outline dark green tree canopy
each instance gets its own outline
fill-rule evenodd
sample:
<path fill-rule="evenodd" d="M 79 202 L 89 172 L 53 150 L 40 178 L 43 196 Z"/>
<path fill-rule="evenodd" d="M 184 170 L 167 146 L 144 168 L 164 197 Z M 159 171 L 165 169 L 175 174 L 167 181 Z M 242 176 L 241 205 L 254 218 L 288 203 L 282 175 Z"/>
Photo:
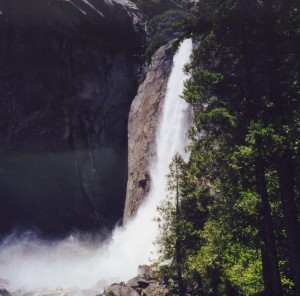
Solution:
<path fill-rule="evenodd" d="M 177 254 L 168 248 L 168 255 L 173 256 L 175 264 L 180 264 L 183 284 L 186 290 L 197 295 L 300 295 L 300 280 L 299 175 L 300 89 L 300 34 L 299 1 L 284 0 L 247 1 L 227 0 L 198 0 L 197 12 L 183 21 L 182 26 L 185 30 L 185 36 L 193 36 L 195 47 L 191 62 L 186 68 L 192 78 L 186 83 L 184 97 L 194 108 L 193 125 L 189 133 L 192 140 L 190 160 L 182 166 L 178 209 L 172 211 L 167 207 L 169 218 L 177 221 L 178 227 L 184 225 L 185 232 L 173 232 L 173 242 L 179 240 L 183 251 L 180 260 L 175 260 Z"/>

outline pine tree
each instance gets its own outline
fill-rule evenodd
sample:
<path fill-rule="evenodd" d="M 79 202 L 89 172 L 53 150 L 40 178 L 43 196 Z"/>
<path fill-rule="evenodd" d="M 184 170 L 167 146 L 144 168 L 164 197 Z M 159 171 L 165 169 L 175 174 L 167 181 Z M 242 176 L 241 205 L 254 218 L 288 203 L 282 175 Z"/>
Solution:
<path fill-rule="evenodd" d="M 160 236 L 157 241 L 160 247 L 161 253 L 161 261 L 171 260 L 171 264 L 177 272 L 174 276 L 178 294 L 180 296 L 185 296 L 185 288 L 183 278 L 183 268 L 184 257 L 183 234 L 181 209 L 183 180 L 183 170 L 184 162 L 181 156 L 177 153 L 176 153 L 170 165 L 170 172 L 168 176 L 168 185 L 167 189 L 169 194 L 167 199 L 162 204 L 159 208 L 159 212 L 162 218 L 160 226 L 161 230 Z"/>

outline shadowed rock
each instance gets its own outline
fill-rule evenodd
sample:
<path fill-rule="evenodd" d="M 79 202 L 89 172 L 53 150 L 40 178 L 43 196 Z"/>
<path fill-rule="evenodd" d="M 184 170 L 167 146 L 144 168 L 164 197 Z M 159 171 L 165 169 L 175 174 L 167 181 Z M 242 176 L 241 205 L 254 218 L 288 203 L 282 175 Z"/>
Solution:
<path fill-rule="evenodd" d="M 141 62 L 140 58 L 144 42 L 144 31 L 135 5 L 129 1 L 35 0 L 12 0 L 0 2 L 0 57 L 0 233 L 6 232 L 13 228 L 27 228 L 38 227 L 43 233 L 55 235 L 66 233 L 74 228 L 111 227 L 122 215 L 124 207 L 127 176 L 127 124 L 130 105 L 137 91 L 138 73 Z"/>
<path fill-rule="evenodd" d="M 11 295 L 4 287 L 0 287 L 0 296 L 11 296 Z"/>

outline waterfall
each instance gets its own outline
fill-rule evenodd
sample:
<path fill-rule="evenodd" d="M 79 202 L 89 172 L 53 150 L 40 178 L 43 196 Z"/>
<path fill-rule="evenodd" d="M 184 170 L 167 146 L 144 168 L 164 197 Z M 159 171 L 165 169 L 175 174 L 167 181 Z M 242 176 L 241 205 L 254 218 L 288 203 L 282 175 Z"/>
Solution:
<path fill-rule="evenodd" d="M 151 189 L 145 201 L 134 218 L 123 228 L 118 228 L 114 231 L 111 241 L 99 247 L 92 246 L 88 243 L 83 243 L 72 237 L 65 241 L 48 244 L 37 239 L 26 238 L 16 241 L 9 239 L 1 246 L 0 255 L 0 287 L 3 283 L 12 292 L 21 289 L 25 291 L 47 291 L 56 289 L 57 293 L 68 291 L 82 295 L 83 288 L 98 292 L 104 286 L 116 281 L 125 281 L 136 276 L 138 265 L 147 263 L 156 257 L 156 250 L 153 243 L 158 234 L 158 224 L 152 219 L 157 215 L 156 208 L 166 195 L 165 191 L 167 179 L 168 167 L 175 152 L 185 155 L 184 149 L 188 140 L 186 135 L 190 119 L 190 106 L 180 98 L 184 87 L 184 80 L 188 78 L 183 71 L 183 66 L 188 62 L 192 49 L 192 40 L 184 40 L 174 57 L 173 66 L 167 87 L 167 91 L 163 107 L 156 139 L 157 157 L 150 169 Z"/>

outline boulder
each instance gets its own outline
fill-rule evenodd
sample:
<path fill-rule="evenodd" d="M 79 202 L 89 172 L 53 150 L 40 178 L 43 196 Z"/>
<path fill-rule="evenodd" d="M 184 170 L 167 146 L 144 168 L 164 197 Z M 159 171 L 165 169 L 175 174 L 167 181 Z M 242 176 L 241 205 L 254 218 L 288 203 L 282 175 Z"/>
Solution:
<path fill-rule="evenodd" d="M 115 294 L 115 296 L 139 296 L 139 294 L 132 288 L 123 284 L 115 284 L 106 288 L 105 288 L 103 296 L 109 295 L 109 292 L 111 292 Z"/>
<path fill-rule="evenodd" d="M 167 295 L 168 291 L 165 286 L 162 285 L 157 282 L 152 282 L 154 283 L 151 283 L 142 291 L 141 296 L 163 296 Z"/>
<path fill-rule="evenodd" d="M 131 287 L 135 289 L 143 289 L 147 287 L 150 283 L 151 282 L 141 277 L 136 277 L 132 279 L 127 282 L 126 285 L 127 286 Z"/>
<path fill-rule="evenodd" d="M 150 266 L 146 265 L 140 265 L 138 268 L 138 276 L 147 280 L 149 280 L 153 278 L 154 274 L 154 273 Z"/>
<path fill-rule="evenodd" d="M 104 293 L 98 296 L 108 296 L 110 291 L 111 292 L 118 296 L 163 296 L 167 295 L 168 291 L 165 286 L 161 284 L 153 278 L 154 274 L 153 270 L 147 265 L 140 265 L 138 269 L 138 276 L 129 280 L 126 284 L 122 283 L 112 285 L 104 289 Z"/>

